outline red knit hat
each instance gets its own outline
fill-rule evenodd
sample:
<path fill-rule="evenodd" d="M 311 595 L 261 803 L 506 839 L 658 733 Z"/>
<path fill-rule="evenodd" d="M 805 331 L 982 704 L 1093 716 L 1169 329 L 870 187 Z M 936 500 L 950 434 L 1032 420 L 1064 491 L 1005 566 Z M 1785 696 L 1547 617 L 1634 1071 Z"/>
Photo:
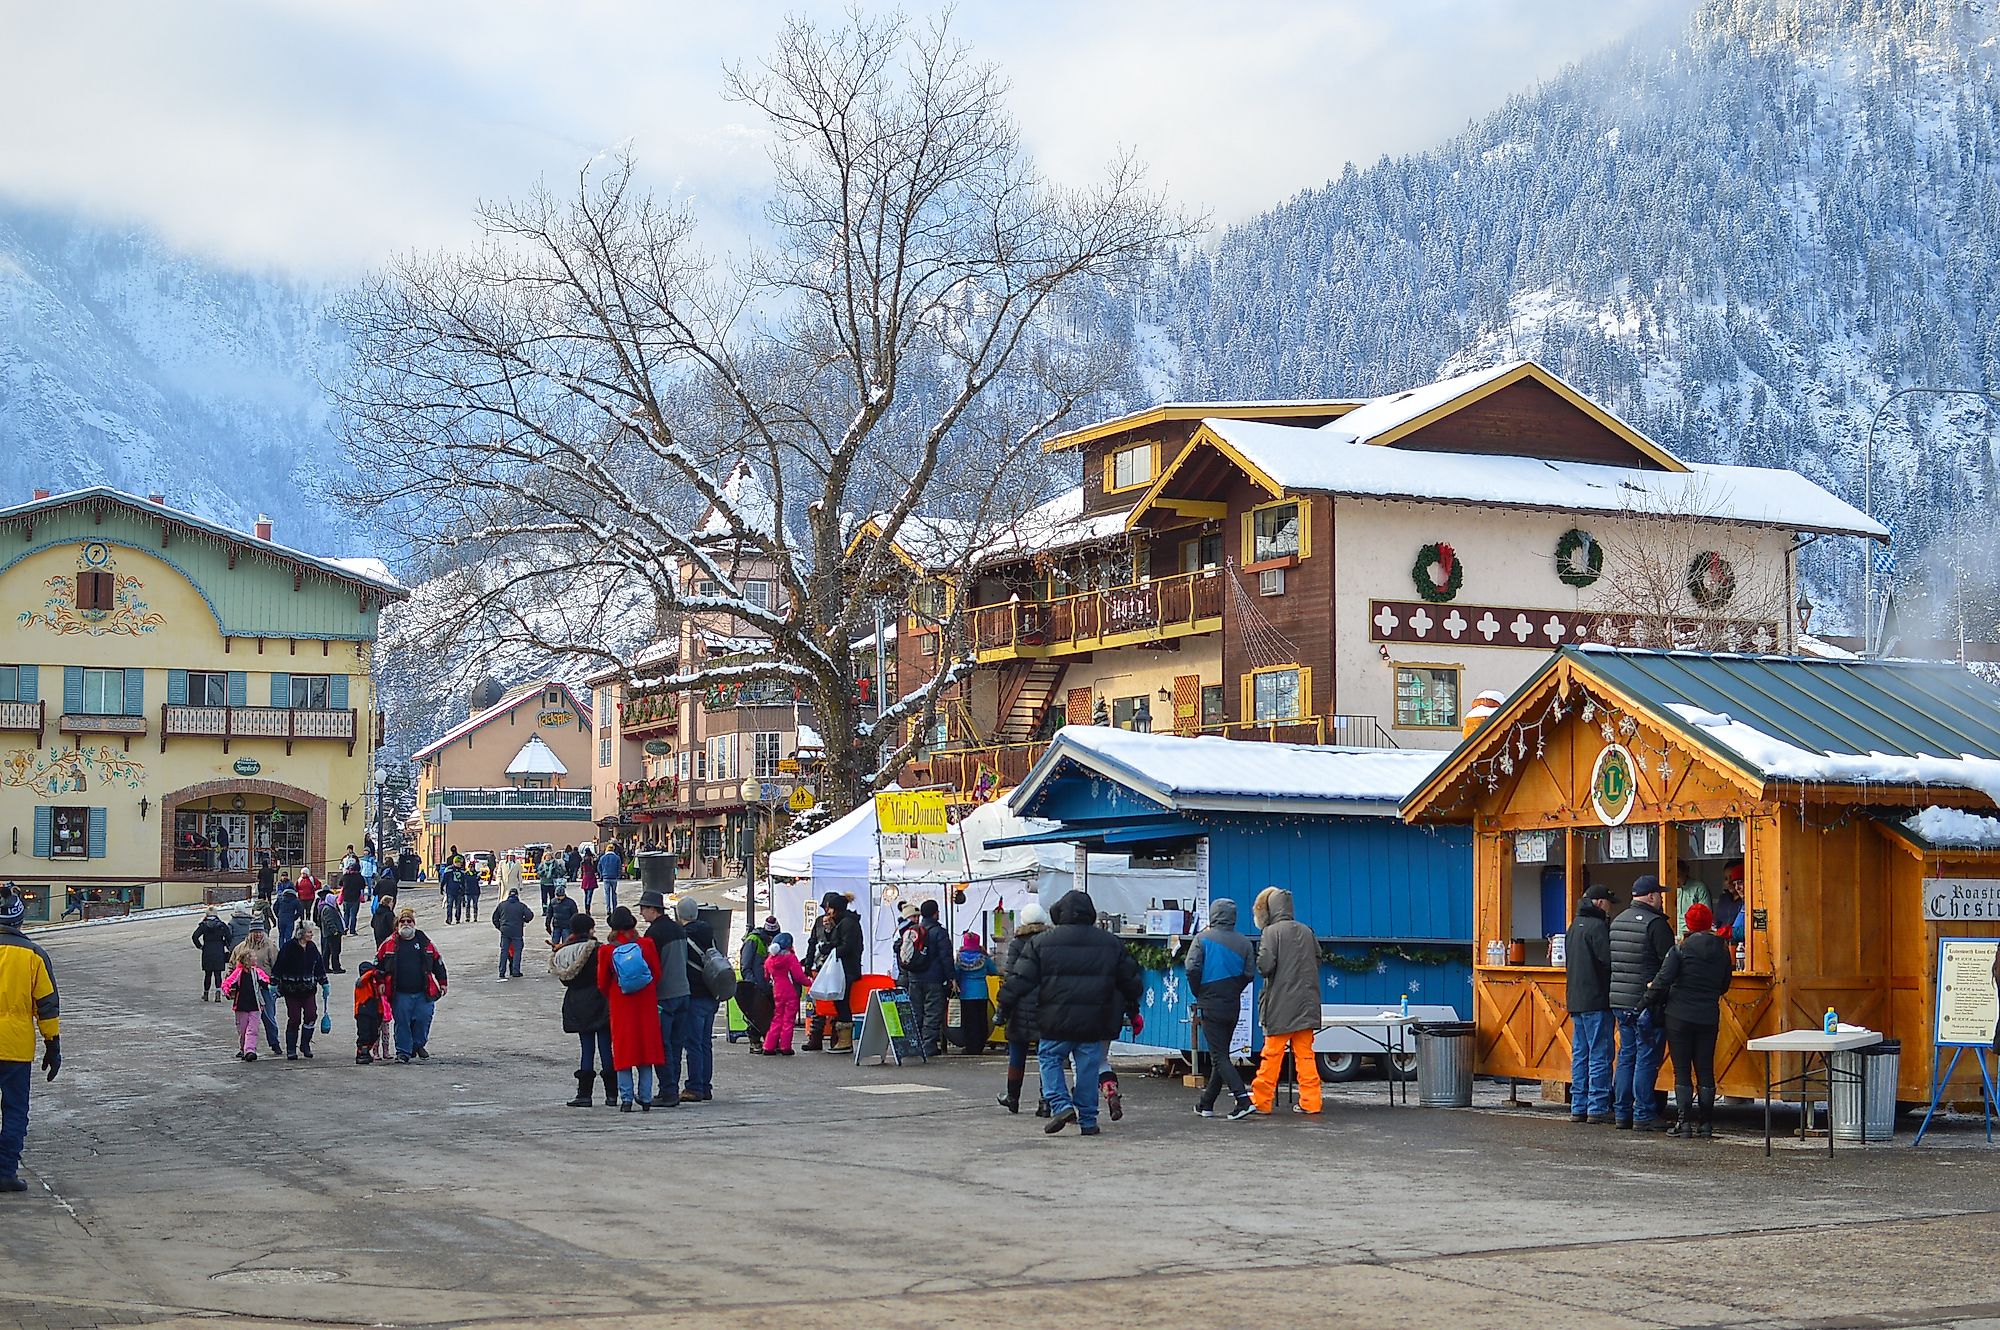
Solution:
<path fill-rule="evenodd" d="M 1713 914 L 1709 906 L 1703 903 L 1697 902 L 1689 907 L 1684 916 L 1687 929 L 1693 933 L 1709 931 L 1713 924 Z"/>

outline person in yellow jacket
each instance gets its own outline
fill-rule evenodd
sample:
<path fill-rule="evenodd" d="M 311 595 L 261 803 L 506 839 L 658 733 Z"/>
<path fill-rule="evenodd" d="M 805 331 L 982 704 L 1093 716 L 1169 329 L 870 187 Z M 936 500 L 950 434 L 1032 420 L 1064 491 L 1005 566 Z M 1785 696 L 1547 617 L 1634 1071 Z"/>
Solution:
<path fill-rule="evenodd" d="M 30 1086 L 37 1028 L 42 1036 L 45 1051 L 40 1064 L 51 1082 L 61 1067 L 58 993 L 47 954 L 20 931 L 26 904 L 11 881 L 0 887 L 0 1193 L 23 1192 L 28 1188 L 18 1175 L 28 1127 Z"/>

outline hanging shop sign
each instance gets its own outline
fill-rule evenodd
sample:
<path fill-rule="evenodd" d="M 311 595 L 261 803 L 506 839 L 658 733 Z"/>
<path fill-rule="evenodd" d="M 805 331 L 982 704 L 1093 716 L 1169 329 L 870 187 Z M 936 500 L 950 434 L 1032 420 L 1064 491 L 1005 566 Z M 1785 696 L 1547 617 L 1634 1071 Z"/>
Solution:
<path fill-rule="evenodd" d="M 238 758 L 233 764 L 232 769 L 238 775 L 247 777 L 259 774 L 262 769 L 260 761 L 254 758 Z"/>
<path fill-rule="evenodd" d="M 1614 827 L 1622 825 L 1630 815 L 1636 798 L 1636 767 L 1631 753 L 1622 745 L 1612 744 L 1602 749 L 1594 765 L 1590 785 L 1592 807 L 1601 823 Z"/>
<path fill-rule="evenodd" d="M 643 751 L 650 756 L 663 756 L 671 752 L 671 745 L 667 741 L 659 739 L 645 741 Z"/>

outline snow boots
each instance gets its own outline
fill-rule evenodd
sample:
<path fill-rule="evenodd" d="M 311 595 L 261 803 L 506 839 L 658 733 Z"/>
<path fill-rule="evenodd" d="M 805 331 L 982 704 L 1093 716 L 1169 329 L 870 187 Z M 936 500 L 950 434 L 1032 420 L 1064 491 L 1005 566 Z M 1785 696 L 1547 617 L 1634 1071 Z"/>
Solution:
<path fill-rule="evenodd" d="M 601 1072 L 601 1079 L 603 1087 L 603 1105 L 609 1107 L 615 1107 L 618 1103 L 618 1092 L 616 1072 L 612 1070 L 606 1069 Z"/>
<path fill-rule="evenodd" d="M 593 1105 L 592 1090 L 596 1077 L 594 1072 L 578 1070 L 574 1073 L 576 1084 L 576 1094 L 566 1105 L 575 1108 L 589 1108 Z"/>

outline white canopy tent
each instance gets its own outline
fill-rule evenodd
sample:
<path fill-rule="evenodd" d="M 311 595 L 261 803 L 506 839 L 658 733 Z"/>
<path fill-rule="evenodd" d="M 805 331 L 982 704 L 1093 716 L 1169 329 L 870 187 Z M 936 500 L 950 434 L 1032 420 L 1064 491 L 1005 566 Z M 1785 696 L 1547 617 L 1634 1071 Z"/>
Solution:
<path fill-rule="evenodd" d="M 1055 823 L 1018 817 L 1002 803 L 983 804 L 960 823 L 969 870 L 964 876 L 911 867 L 899 859 L 880 860 L 872 800 L 803 840 L 773 852 L 770 858 L 774 910 L 781 927 L 796 934 L 801 948 L 818 911 L 817 901 L 830 889 L 851 895 L 865 926 L 864 968 L 871 974 L 890 974 L 899 901 L 938 900 L 941 917 L 954 922 L 954 934 L 972 927 L 971 920 L 990 920 L 995 909 L 1016 912 L 1032 899 L 1052 907 L 1074 884 L 1075 851 L 1067 844 L 988 847 L 988 842 L 1054 829 Z M 1133 869 L 1126 855 L 1091 854 L 1088 865 L 1088 888 L 1099 911 L 1141 917 L 1150 906 L 1163 899 L 1194 900 L 1195 873 L 1185 870 Z M 950 902 L 952 886 L 963 881 L 966 899 L 962 905 Z"/>

